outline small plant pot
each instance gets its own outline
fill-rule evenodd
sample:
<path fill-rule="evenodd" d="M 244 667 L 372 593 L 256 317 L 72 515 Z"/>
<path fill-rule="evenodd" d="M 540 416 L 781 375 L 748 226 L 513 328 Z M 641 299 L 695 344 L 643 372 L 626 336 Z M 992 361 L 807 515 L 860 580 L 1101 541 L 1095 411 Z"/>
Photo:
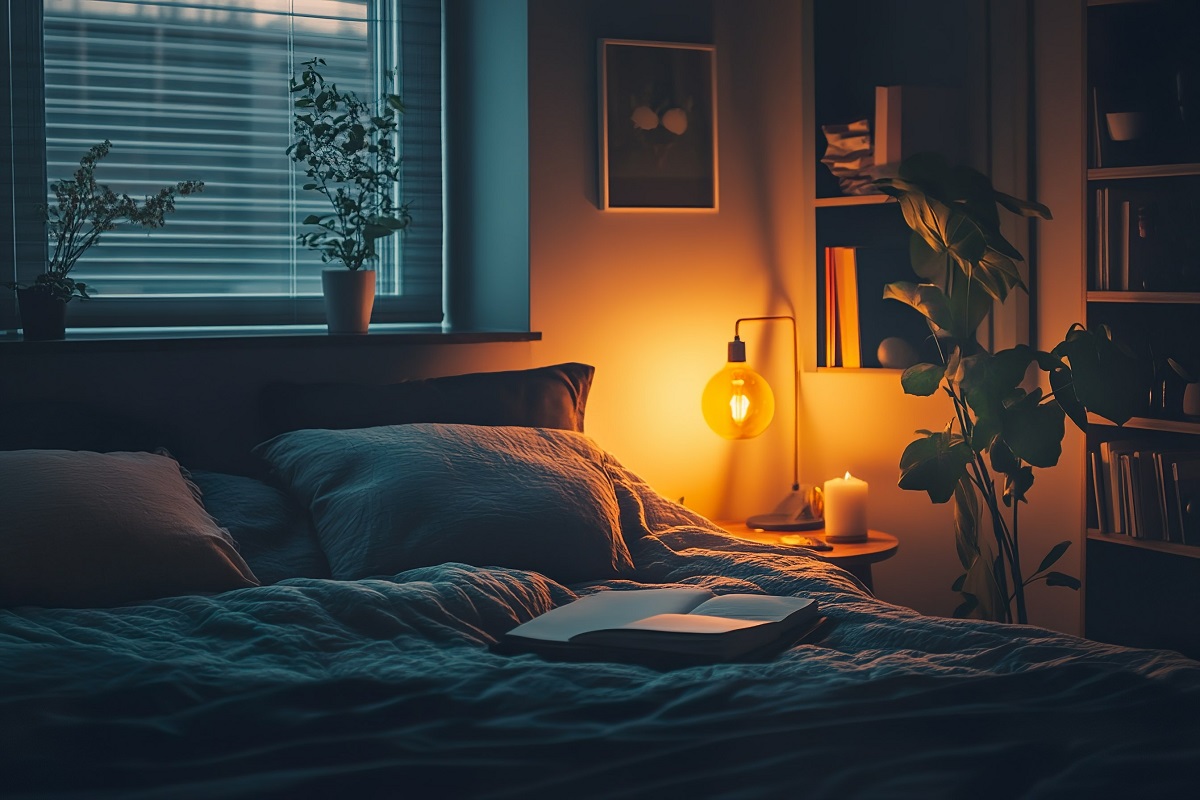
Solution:
<path fill-rule="evenodd" d="M 328 329 L 329 334 L 367 334 L 374 300 L 376 273 L 372 270 L 352 270 L 344 268 L 323 269 L 322 282 Z"/>
<path fill-rule="evenodd" d="M 50 293 L 27 288 L 17 290 L 18 302 L 23 338 L 29 341 L 61 340 L 65 338 L 67 302 L 62 299 L 54 296 Z"/>

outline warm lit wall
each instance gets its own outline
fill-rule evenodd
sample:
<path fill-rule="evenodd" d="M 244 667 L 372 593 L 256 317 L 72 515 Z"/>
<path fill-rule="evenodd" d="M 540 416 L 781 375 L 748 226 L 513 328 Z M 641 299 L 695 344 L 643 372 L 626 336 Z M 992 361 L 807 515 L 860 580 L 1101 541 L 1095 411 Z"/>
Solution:
<path fill-rule="evenodd" d="M 880 596 L 928 613 L 949 614 L 960 599 L 948 588 L 958 573 L 948 506 L 932 506 L 925 496 L 897 489 L 898 457 L 915 429 L 942 427 L 949 417 L 948 406 L 902 395 L 897 372 L 834 374 L 813 370 L 812 231 L 804 194 L 811 180 L 803 153 L 803 4 L 790 0 L 688 2 L 684 0 L 585 1 L 530 0 L 531 319 L 545 339 L 532 347 L 535 361 L 583 360 L 598 367 L 587 419 L 589 433 L 662 492 L 712 517 L 738 517 L 769 510 L 787 491 L 792 471 L 788 329 L 784 324 L 742 326 L 751 361 L 775 384 L 783 413 L 763 438 L 726 443 L 704 427 L 698 397 L 707 378 L 721 366 L 736 317 L 796 312 L 802 324 L 801 482 L 812 483 L 851 470 L 871 483 L 870 525 L 901 537 L 899 554 L 873 571 Z M 602 37 L 712 42 L 717 46 L 720 159 L 720 213 L 605 213 L 597 208 L 596 40 Z M 1075 631 L 1078 605 L 1074 597 L 1051 596 L 1033 614 L 1033 621 Z M 1041 513 L 1078 521 L 1067 503 L 1041 502 L 1024 517 L 1028 531 Z M 1070 466 L 1062 471 L 1061 486 L 1080 485 Z"/>
<path fill-rule="evenodd" d="M 1084 85 L 1083 4 L 1074 0 L 1039 0 L 1035 5 L 1038 36 L 1036 49 L 1039 174 L 1037 196 L 1053 210 L 1056 219 L 1039 227 L 1036 320 L 1040 347 L 1048 350 L 1061 341 L 1072 323 L 1084 321 L 1084 156 L 1080 147 L 1085 115 L 1082 98 Z M 1030 499 L 1033 510 L 1029 530 L 1042 553 L 1059 540 L 1069 539 L 1074 543 L 1058 566 L 1063 571 L 1083 577 L 1081 561 L 1085 470 L 1083 434 L 1068 421 L 1060 463 L 1052 470 L 1041 470 Z M 1075 593 L 1041 586 L 1029 596 L 1034 608 L 1055 608 L 1054 616 L 1044 624 L 1075 632 L 1080 630 L 1080 604 Z"/>

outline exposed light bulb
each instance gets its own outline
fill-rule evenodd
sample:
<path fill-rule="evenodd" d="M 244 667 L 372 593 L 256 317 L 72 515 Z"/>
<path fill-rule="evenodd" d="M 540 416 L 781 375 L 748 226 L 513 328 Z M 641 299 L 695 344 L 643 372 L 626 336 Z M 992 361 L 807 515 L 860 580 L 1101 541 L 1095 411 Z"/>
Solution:
<path fill-rule="evenodd" d="M 710 379 L 704 390 L 701 400 L 702 409 L 706 422 L 713 431 L 725 438 L 732 439 L 752 438 L 762 433 L 769 425 L 773 417 L 775 404 L 773 393 L 768 383 L 744 361 L 730 361 Z"/>

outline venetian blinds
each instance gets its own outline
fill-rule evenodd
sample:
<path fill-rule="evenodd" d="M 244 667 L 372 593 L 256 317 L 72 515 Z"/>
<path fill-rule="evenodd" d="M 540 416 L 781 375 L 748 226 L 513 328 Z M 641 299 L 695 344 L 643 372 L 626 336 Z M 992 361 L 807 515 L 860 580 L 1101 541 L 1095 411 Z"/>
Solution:
<path fill-rule="evenodd" d="M 203 180 L 204 192 L 179 199 L 164 228 L 151 230 L 125 225 L 110 233 L 81 260 L 72 276 L 96 289 L 95 301 L 72 304 L 72 316 L 97 325 L 287 324 L 322 321 L 319 254 L 296 243 L 305 215 L 325 211 L 323 197 L 302 190 L 304 176 L 285 154 L 291 135 L 290 78 L 309 57 L 324 58 L 326 77 L 368 99 L 386 89 L 401 94 L 406 106 L 399 145 L 404 167 L 400 199 L 409 203 L 414 222 L 406 233 L 391 237 L 377 265 L 376 321 L 436 321 L 441 319 L 442 250 L 441 149 L 441 13 L 439 0 L 44 0 L 44 55 L 47 173 L 49 180 L 70 176 L 89 147 L 108 138 L 113 150 L 97 169 L 97 180 L 136 198 L 179 180 Z"/>

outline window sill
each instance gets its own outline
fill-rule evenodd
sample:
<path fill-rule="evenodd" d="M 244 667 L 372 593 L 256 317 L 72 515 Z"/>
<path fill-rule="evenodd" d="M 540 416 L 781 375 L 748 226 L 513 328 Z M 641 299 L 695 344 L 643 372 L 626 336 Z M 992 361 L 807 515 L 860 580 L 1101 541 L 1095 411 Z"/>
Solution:
<path fill-rule="evenodd" d="M 356 347 L 382 345 L 436 345 L 539 341 L 542 333 L 525 331 L 475 331 L 449 330 L 440 325 L 374 324 L 366 335 L 330 335 L 324 325 L 241 327 L 124 329 L 68 329 L 65 339 L 50 341 L 24 341 L 18 333 L 0 334 L 0 351 L 28 353 L 39 352 L 51 353 L 183 350 L 188 349 L 233 349 L 249 347 L 273 348 L 326 346 L 339 347 Z"/>

